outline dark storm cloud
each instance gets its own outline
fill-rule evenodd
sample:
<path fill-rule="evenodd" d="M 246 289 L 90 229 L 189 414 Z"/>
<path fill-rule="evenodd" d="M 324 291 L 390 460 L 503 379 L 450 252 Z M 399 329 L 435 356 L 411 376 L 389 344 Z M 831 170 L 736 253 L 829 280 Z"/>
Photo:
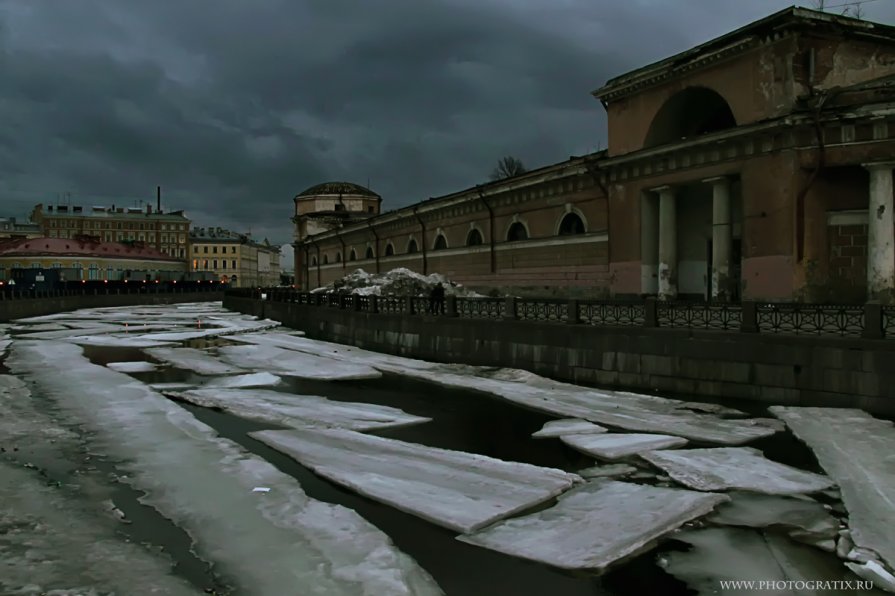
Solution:
<path fill-rule="evenodd" d="M 189 2 L 128 0 L 0 0 L 0 115 L 0 188 L 4 214 L 25 214 L 34 202 L 52 202 L 58 192 L 72 191 L 74 203 L 92 204 L 154 199 L 154 186 L 162 184 L 169 208 L 184 208 L 197 224 L 248 229 L 279 242 L 288 241 L 292 195 L 328 178 L 369 182 L 392 208 L 482 182 L 498 157 L 514 153 L 534 168 L 605 144 L 603 109 L 588 93 L 609 78 L 708 39 L 786 6 L 773 0 L 707 2 L 703 0 L 613 2 L 593 0 L 259 0 L 193 0 Z M 884 9 L 869 3 L 866 16 L 888 20 Z"/>

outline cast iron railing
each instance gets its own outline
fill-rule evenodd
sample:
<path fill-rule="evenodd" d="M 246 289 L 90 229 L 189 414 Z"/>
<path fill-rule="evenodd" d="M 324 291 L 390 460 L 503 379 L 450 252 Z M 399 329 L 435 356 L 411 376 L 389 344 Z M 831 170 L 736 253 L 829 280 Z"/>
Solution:
<path fill-rule="evenodd" d="M 873 339 L 895 339 L 895 306 L 883 306 L 877 303 L 854 305 L 743 302 L 739 304 L 662 301 L 652 298 L 638 301 L 604 300 L 570 300 L 523 298 L 447 297 L 436 305 L 435 313 L 430 313 L 430 298 L 424 297 L 339 295 L 334 293 L 303 293 L 280 288 L 268 290 L 258 289 L 237 289 L 226 292 L 230 296 L 269 300 L 392 315 L 440 316 L 473 319 L 511 320 L 559 324 L 583 324 L 592 326 L 666 328 L 772 334 L 828 336 Z"/>

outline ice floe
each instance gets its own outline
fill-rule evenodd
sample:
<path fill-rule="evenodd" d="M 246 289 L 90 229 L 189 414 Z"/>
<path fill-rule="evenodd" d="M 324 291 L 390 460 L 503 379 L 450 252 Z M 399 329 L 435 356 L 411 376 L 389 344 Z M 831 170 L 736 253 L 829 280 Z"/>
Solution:
<path fill-rule="evenodd" d="M 576 449 L 597 458 L 613 460 L 652 450 L 679 447 L 687 444 L 687 440 L 680 437 L 666 435 L 609 433 L 611 434 L 580 434 L 564 435 L 560 437 L 563 442 Z"/>
<path fill-rule="evenodd" d="M 825 476 L 805 471 L 767 459 L 761 452 L 752 448 L 743 447 L 739 448 L 721 448 L 654 451 L 642 453 L 641 457 L 663 470 L 677 482 L 698 490 L 707 491 L 738 489 L 770 494 L 800 494 L 821 491 L 834 485 L 833 481 Z"/>
<path fill-rule="evenodd" d="M 176 367 L 189 370 L 200 375 L 223 375 L 248 372 L 244 369 L 224 362 L 205 351 L 191 348 L 179 347 L 175 348 L 147 348 L 146 353 L 156 359 Z"/>
<path fill-rule="evenodd" d="M 129 376 L 90 363 L 75 344 L 26 341 L 16 342 L 7 363 L 15 374 L 24 375 L 47 398 L 92 429 L 92 447 L 117 455 L 119 467 L 128 473 L 128 482 L 145 493 L 143 500 L 182 528 L 193 538 L 196 555 L 215 564 L 222 574 L 236 579 L 240 592 L 266 594 L 356 594 L 425 595 L 442 593 L 430 576 L 394 546 L 390 539 L 352 510 L 309 498 L 293 478 L 223 437 L 182 408 Z M 250 492 L 255 485 L 272 488 L 261 498 Z"/>
<path fill-rule="evenodd" d="M 9 465 L 0 460 L 0 526 L 2 533 L 0 544 L 0 593 L 8 595 L 23 594 L 69 594 L 74 595 L 109 594 L 139 594 L 163 596 L 196 595 L 202 592 L 172 574 L 172 562 L 164 556 L 129 542 L 117 534 L 112 521 L 107 522 L 65 492 L 49 487 L 43 479 L 18 466 Z"/>
<path fill-rule="evenodd" d="M 124 361 L 122 362 L 111 362 L 106 365 L 107 367 L 119 372 L 130 373 L 151 372 L 157 370 L 157 365 L 151 362 L 141 361 Z"/>
<path fill-rule="evenodd" d="M 890 569 L 895 569 L 895 523 L 881 523 L 882 520 L 895 520 L 895 429 L 892 422 L 878 419 L 860 410 L 852 409 L 773 406 L 770 411 L 783 420 L 796 436 L 811 448 L 822 467 L 839 485 L 843 502 L 848 512 L 851 537 L 856 546 L 876 552 Z"/>
<path fill-rule="evenodd" d="M 560 496 L 556 505 L 548 509 L 521 517 L 505 520 L 474 534 L 457 538 L 462 541 L 501 552 L 567 569 L 583 569 L 602 572 L 612 565 L 651 548 L 657 540 L 685 523 L 708 513 L 718 504 L 726 500 L 727 496 L 628 483 L 610 480 L 595 480 Z"/>
<path fill-rule="evenodd" d="M 592 423 L 585 420 L 575 419 L 561 419 L 546 422 L 540 430 L 532 434 L 532 438 L 550 438 L 559 437 L 563 435 L 568 435 L 584 433 L 603 433 L 608 432 L 606 428 Z"/>
<path fill-rule="evenodd" d="M 834 538 L 838 535 L 839 523 L 819 502 L 810 499 L 746 492 L 730 492 L 731 501 L 718 507 L 706 520 L 722 525 L 741 526 L 759 528 L 776 526 L 800 530 L 814 535 L 820 538 Z"/>
<path fill-rule="evenodd" d="M 459 532 L 470 532 L 550 499 L 581 481 L 580 477 L 559 470 L 500 460 L 480 455 L 431 447 L 339 429 L 330 430 L 266 431 L 252 432 L 251 436 L 292 457 L 325 478 L 401 510 Z"/>
<path fill-rule="evenodd" d="M 358 380 L 379 378 L 383 375 L 376 369 L 366 365 L 348 362 L 287 350 L 272 346 L 259 345 L 255 346 L 241 346 L 223 346 L 218 350 L 223 360 L 235 366 L 274 373 L 279 375 L 318 380 Z"/>
<path fill-rule="evenodd" d="M 804 589 L 800 592 L 784 582 L 818 582 L 856 580 L 837 561 L 833 556 L 810 547 L 793 543 L 783 536 L 749 529 L 727 528 L 706 528 L 675 534 L 674 539 L 690 545 L 691 549 L 685 552 L 676 551 L 663 554 L 661 565 L 670 574 L 685 582 L 701 595 L 719 594 L 749 596 L 757 593 L 786 595 L 835 593 L 824 590 Z M 721 591 L 720 581 L 767 581 L 763 588 L 729 585 Z"/>
<path fill-rule="evenodd" d="M 216 378 L 202 385 L 203 388 L 246 388 L 272 386 L 280 384 L 282 378 L 267 372 L 261 372 L 232 376 L 224 376 Z"/>
<path fill-rule="evenodd" d="M 729 419 L 717 414 L 699 412 L 705 405 L 646 395 L 595 390 L 547 379 L 526 371 L 433 363 L 368 351 L 354 347 L 281 334 L 248 334 L 232 337 L 237 342 L 276 347 L 370 366 L 383 372 L 401 375 L 450 387 L 484 392 L 521 405 L 556 415 L 582 419 L 631 431 L 669 434 L 703 442 L 737 445 L 774 434 L 781 428 L 779 421 L 772 419 Z"/>
<path fill-rule="evenodd" d="M 389 406 L 362 403 L 333 401 L 319 396 L 293 394 L 267 390 L 201 388 L 182 392 L 169 391 L 165 394 L 200 406 L 220 408 L 240 417 L 289 427 L 328 426 L 364 431 L 413 425 L 429 422 L 430 418 L 419 417 Z"/>

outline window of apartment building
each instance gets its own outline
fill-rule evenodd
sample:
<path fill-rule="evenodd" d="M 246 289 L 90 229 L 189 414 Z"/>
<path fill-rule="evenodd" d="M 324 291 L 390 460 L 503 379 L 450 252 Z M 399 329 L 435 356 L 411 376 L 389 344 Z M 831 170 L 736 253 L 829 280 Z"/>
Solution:
<path fill-rule="evenodd" d="M 203 269 L 206 270 L 208 269 L 208 261 L 209 260 L 205 259 Z"/>
<path fill-rule="evenodd" d="M 185 241 L 185 235 L 182 234 L 178 236 L 178 240 L 180 243 L 184 243 Z"/>
<path fill-rule="evenodd" d="M 39 269 L 41 266 L 39 262 L 32 262 L 31 267 L 33 269 Z"/>
<path fill-rule="evenodd" d="M 141 241 L 145 241 L 145 234 L 141 233 L 139 235 L 139 240 Z"/>
<path fill-rule="evenodd" d="M 161 227 L 162 230 L 166 230 L 168 229 L 168 225 L 166 224 L 162 224 Z"/>
<path fill-rule="evenodd" d="M 51 268 L 54 269 L 60 269 L 62 268 L 62 264 L 59 262 L 54 262 L 56 263 L 52 263 Z"/>
<path fill-rule="evenodd" d="M 180 258 L 184 258 L 185 256 L 185 250 L 184 248 L 180 248 L 179 251 L 179 256 Z"/>
<path fill-rule="evenodd" d="M 139 229 L 142 230 L 146 229 L 144 227 L 144 223 L 140 223 L 139 225 Z"/>
<path fill-rule="evenodd" d="M 96 263 L 90 263 L 88 270 L 88 280 L 99 280 L 99 269 Z"/>
<path fill-rule="evenodd" d="M 208 254 L 208 246 L 204 246 L 203 248 L 203 252 L 204 254 Z"/>
<path fill-rule="evenodd" d="M 227 262 L 226 260 L 222 260 L 221 263 L 223 271 L 227 269 Z"/>
<path fill-rule="evenodd" d="M 113 279 L 114 270 L 111 266 L 107 266 L 106 273 L 106 279 Z"/>
<path fill-rule="evenodd" d="M 58 237 L 58 234 L 56 230 L 50 230 L 49 233 L 49 237 L 54 238 Z"/>
<path fill-rule="evenodd" d="M 213 262 L 213 268 L 215 271 L 218 267 L 218 263 L 217 259 L 214 259 Z"/>
<path fill-rule="evenodd" d="M 231 248 L 231 253 L 234 254 L 236 253 L 236 247 L 234 246 L 232 247 Z"/>
<path fill-rule="evenodd" d="M 232 269 L 237 269 L 237 262 L 236 260 L 233 260 L 231 261 Z"/>
<path fill-rule="evenodd" d="M 218 248 L 219 247 L 215 246 L 212 248 L 212 252 L 215 254 L 219 253 L 218 252 Z"/>

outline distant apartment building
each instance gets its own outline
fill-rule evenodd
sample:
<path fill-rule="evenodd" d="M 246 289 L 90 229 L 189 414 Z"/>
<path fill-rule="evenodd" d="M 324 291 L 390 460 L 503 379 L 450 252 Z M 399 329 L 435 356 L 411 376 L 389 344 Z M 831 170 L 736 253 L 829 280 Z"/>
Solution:
<path fill-rule="evenodd" d="M 80 236 L 96 236 L 103 242 L 142 242 L 169 257 L 186 260 L 189 254 L 189 235 L 190 221 L 181 210 L 166 213 L 148 204 L 144 207 L 94 206 L 87 208 L 81 206 L 37 204 L 32 213 L 31 220 L 40 227 L 40 235 L 52 238 L 71 239 Z"/>
<path fill-rule="evenodd" d="M 279 246 L 271 245 L 267 239 L 260 242 L 253 240 L 250 234 L 242 234 L 221 228 L 206 228 L 194 227 L 190 235 L 191 255 L 190 270 L 196 272 L 212 272 L 217 279 L 234 287 L 274 286 L 279 284 L 280 275 Z"/>
<path fill-rule="evenodd" d="M 19 221 L 15 218 L 0 218 L 0 240 L 5 239 L 31 239 L 40 237 L 43 235 L 39 225 L 31 222 L 23 222 Z"/>

